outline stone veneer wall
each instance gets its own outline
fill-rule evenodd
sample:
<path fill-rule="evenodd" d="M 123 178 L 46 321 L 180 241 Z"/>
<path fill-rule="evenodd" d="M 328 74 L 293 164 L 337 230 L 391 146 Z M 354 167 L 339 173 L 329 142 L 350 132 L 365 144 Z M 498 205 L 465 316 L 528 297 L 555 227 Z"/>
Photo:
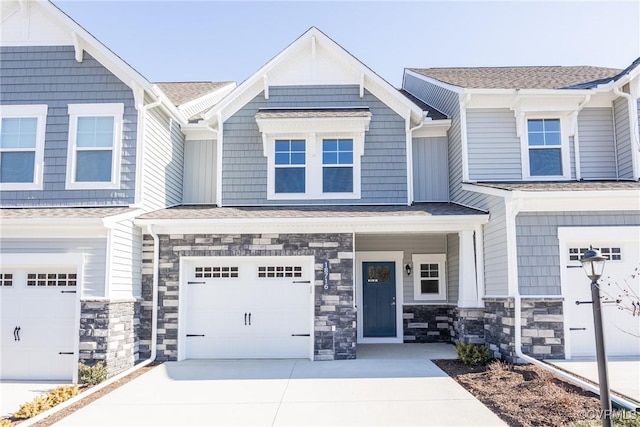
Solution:
<path fill-rule="evenodd" d="M 562 300 L 553 298 L 523 298 L 521 307 L 522 323 L 522 352 L 537 359 L 553 359 L 564 358 L 564 327 L 562 309 Z M 485 303 L 485 340 L 493 356 L 511 362 L 518 363 L 522 360 L 517 357 L 515 350 L 515 302 L 513 298 L 486 298 Z"/>
<path fill-rule="evenodd" d="M 405 305 L 403 308 L 403 342 L 409 343 L 451 342 L 452 333 L 455 313 L 455 307 L 447 305 Z"/>
<path fill-rule="evenodd" d="M 81 300 L 79 361 L 91 365 L 103 360 L 108 370 L 108 376 L 112 376 L 133 366 L 138 359 L 138 347 L 137 332 L 140 321 L 138 315 L 140 302 L 133 300 L 116 301 L 100 299 L 102 300 Z"/>
<path fill-rule="evenodd" d="M 157 360 L 177 360 L 178 324 L 179 263 L 182 256 L 315 256 L 315 303 L 314 358 L 318 360 L 353 359 L 356 355 L 356 315 L 353 305 L 352 277 L 353 273 L 353 242 L 351 234 L 258 234 L 206 235 L 181 234 L 177 235 L 159 235 L 160 244 L 157 349 Z M 141 308 L 141 357 L 149 357 L 151 332 L 151 301 L 153 264 L 153 238 L 145 234 L 143 242 L 143 269 L 142 292 L 144 301 Z M 323 260 L 330 260 L 329 290 L 323 288 Z"/>
<path fill-rule="evenodd" d="M 485 344 L 485 321 L 484 317 L 485 313 L 485 308 L 456 308 L 452 333 L 452 342 L 461 342 L 476 344 Z"/>

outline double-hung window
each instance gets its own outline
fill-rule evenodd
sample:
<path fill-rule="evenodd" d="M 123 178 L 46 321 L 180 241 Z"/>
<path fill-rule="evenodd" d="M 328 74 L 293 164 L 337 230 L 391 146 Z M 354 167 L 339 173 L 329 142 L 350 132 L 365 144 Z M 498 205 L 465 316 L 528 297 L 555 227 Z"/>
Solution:
<path fill-rule="evenodd" d="M 563 176 L 562 151 L 562 137 L 561 132 L 560 119 L 528 119 L 527 124 L 528 147 L 529 167 L 529 175 L 532 177 L 541 176 L 545 177 L 552 176 Z"/>
<path fill-rule="evenodd" d="M 275 140 L 275 156 L 274 160 L 275 166 L 275 193 L 305 193 L 306 189 L 306 151 L 305 140 L 292 139 L 290 140 Z"/>
<path fill-rule="evenodd" d="M 22 106 L 0 106 L 0 190 L 42 190 L 44 145 L 47 109 L 47 105 L 26 105 Z"/>
<path fill-rule="evenodd" d="M 323 139 L 322 146 L 322 188 L 323 193 L 353 193 L 354 148 L 352 139 Z"/>
<path fill-rule="evenodd" d="M 414 300 L 435 301 L 439 301 L 446 300 L 447 296 L 446 291 L 446 274 L 445 270 L 446 254 L 414 254 L 412 257 L 413 264 L 414 288 Z"/>
<path fill-rule="evenodd" d="M 67 174 L 67 188 L 79 189 L 118 188 L 120 179 L 120 155 L 122 136 L 123 104 L 70 104 L 68 108 L 70 117 Z"/>

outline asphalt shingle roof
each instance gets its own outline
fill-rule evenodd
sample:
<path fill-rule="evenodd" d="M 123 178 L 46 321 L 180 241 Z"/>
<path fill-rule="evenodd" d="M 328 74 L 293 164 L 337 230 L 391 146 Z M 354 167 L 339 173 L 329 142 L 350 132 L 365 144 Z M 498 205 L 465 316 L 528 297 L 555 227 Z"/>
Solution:
<path fill-rule="evenodd" d="M 111 216 L 130 212 L 136 209 L 127 207 L 86 208 L 4 208 L 0 209 L 0 219 L 4 220 L 9 219 L 55 219 L 59 218 L 63 219 L 68 218 L 88 219 L 97 218 L 105 218 Z"/>
<path fill-rule="evenodd" d="M 175 106 L 181 105 L 215 91 L 233 82 L 225 81 L 227 82 L 169 82 L 157 83 L 158 86 Z"/>
<path fill-rule="evenodd" d="M 371 117 L 371 113 L 367 107 L 356 107 L 352 108 L 326 108 L 288 109 L 259 109 L 255 116 L 257 119 L 272 118 L 320 118 L 325 117 L 329 118 L 338 117 Z"/>
<path fill-rule="evenodd" d="M 477 186 L 493 188 L 510 191 L 607 191 L 640 189 L 640 182 L 634 181 L 567 181 L 563 182 L 521 182 L 499 183 L 479 183 L 471 184 Z"/>
<path fill-rule="evenodd" d="M 557 89 L 566 88 L 598 80 L 610 80 L 617 76 L 622 70 L 618 69 L 588 66 L 525 66 L 523 67 L 488 67 L 466 68 L 409 68 L 410 71 L 426 76 L 445 83 L 464 88 L 493 89 Z"/>
<path fill-rule="evenodd" d="M 282 218 L 286 219 L 307 218 L 354 218 L 387 216 L 400 217 L 425 217 L 456 215 L 485 215 L 485 212 L 451 203 L 417 203 L 411 206 L 312 206 L 290 207 L 228 207 L 220 208 L 213 206 L 181 206 L 155 211 L 141 215 L 139 219 L 156 219 L 160 220 L 169 219 L 235 219 Z"/>

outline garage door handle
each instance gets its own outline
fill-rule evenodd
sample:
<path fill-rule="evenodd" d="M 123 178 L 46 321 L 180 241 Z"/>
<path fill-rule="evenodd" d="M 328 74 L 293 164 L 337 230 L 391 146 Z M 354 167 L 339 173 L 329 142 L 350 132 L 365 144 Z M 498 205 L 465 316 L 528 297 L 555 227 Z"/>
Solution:
<path fill-rule="evenodd" d="M 203 337 L 206 335 L 202 334 L 186 334 L 186 337 Z"/>
<path fill-rule="evenodd" d="M 248 316 L 248 325 L 251 325 L 251 313 L 249 313 Z"/>
<path fill-rule="evenodd" d="M 570 332 L 571 331 L 586 330 L 586 328 L 569 328 Z"/>
<path fill-rule="evenodd" d="M 61 293 L 72 293 L 74 294 L 78 291 L 73 290 L 75 291 L 63 291 L 65 290 L 61 291 Z"/>
<path fill-rule="evenodd" d="M 207 282 L 201 281 L 199 282 L 195 281 L 188 281 L 187 284 L 204 284 Z"/>
<path fill-rule="evenodd" d="M 567 265 L 566 268 L 582 268 L 582 266 L 578 265 Z"/>
<path fill-rule="evenodd" d="M 72 355 L 75 353 L 73 352 L 59 352 L 59 355 Z"/>
<path fill-rule="evenodd" d="M 14 341 L 20 341 L 20 335 L 19 335 L 21 327 L 17 326 L 14 329 Z"/>
<path fill-rule="evenodd" d="M 303 283 L 310 284 L 311 282 L 310 280 L 306 280 L 304 281 L 293 281 L 292 283 L 296 284 L 297 283 Z"/>
<path fill-rule="evenodd" d="M 292 337 L 308 337 L 311 335 L 309 334 L 291 334 Z"/>

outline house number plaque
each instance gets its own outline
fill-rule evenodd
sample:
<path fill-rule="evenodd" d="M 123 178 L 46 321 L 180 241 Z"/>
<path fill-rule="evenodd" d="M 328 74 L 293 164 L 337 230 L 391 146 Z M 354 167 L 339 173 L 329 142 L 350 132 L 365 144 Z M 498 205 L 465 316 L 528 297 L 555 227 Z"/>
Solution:
<path fill-rule="evenodd" d="M 329 266 L 329 261 L 324 259 L 323 264 L 323 288 L 328 290 L 329 276 L 330 271 Z"/>

